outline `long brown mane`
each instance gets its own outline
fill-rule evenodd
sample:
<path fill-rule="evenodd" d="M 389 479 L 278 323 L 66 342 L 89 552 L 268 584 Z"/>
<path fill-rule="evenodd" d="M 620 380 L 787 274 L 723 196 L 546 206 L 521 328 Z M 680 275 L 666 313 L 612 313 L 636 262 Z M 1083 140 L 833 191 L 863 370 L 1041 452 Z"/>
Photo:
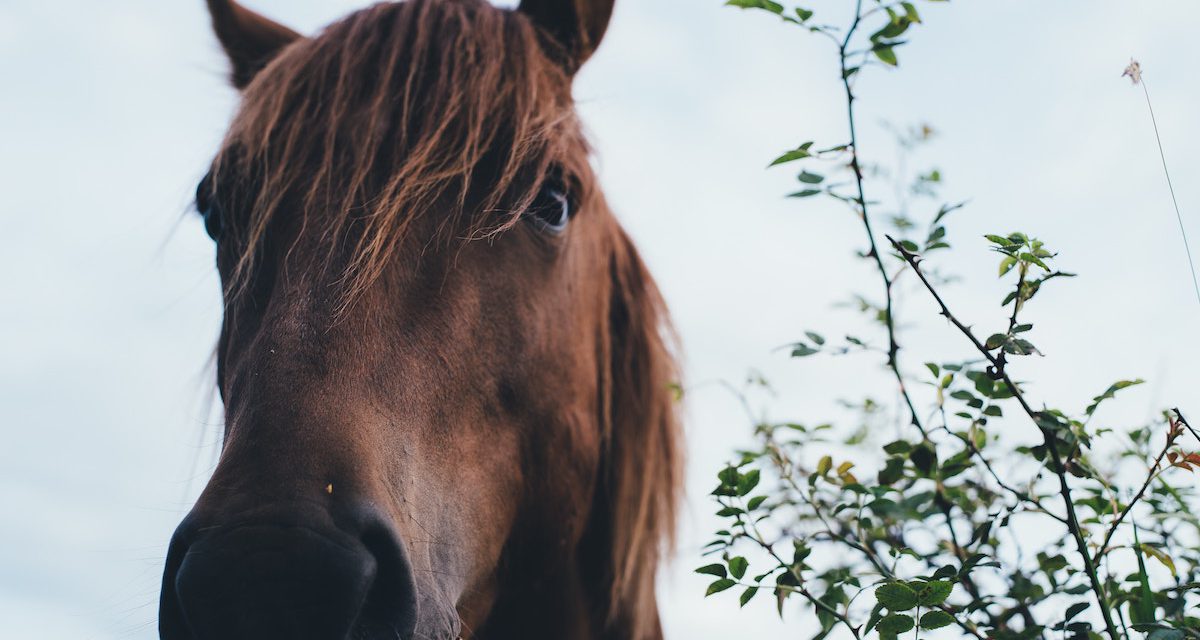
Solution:
<path fill-rule="evenodd" d="M 268 230 L 284 216 L 306 229 L 301 235 L 321 238 L 326 267 L 337 266 L 343 303 L 349 305 L 378 278 L 415 220 L 439 212 L 440 241 L 469 240 L 504 231 L 516 222 L 550 171 L 560 172 L 587 208 L 607 210 L 588 161 L 588 150 L 573 111 L 568 73 L 556 60 L 555 44 L 524 15 L 495 8 L 483 0 L 410 0 L 371 7 L 335 24 L 304 46 L 290 46 L 245 90 L 243 107 L 212 170 L 212 192 L 234 201 L 227 232 L 236 252 L 234 276 L 227 284 L 230 297 L 239 295 L 259 262 Z M 601 578 L 609 621 L 640 638 L 657 626 L 653 583 L 661 552 L 673 534 L 683 459 L 675 403 L 669 385 L 678 375 L 665 334 L 669 331 L 663 301 L 630 242 L 613 222 L 609 240 L 611 298 L 601 404 L 606 449 L 593 523 L 604 530 L 595 536 L 607 567 Z"/>
<path fill-rule="evenodd" d="M 623 611 L 632 616 L 629 626 L 634 638 L 649 637 L 649 625 L 658 623 L 654 595 L 656 570 L 663 550 L 669 550 L 675 531 L 677 506 L 682 489 L 683 460 L 682 439 L 675 398 L 670 385 L 679 381 L 679 371 L 664 333 L 670 334 L 665 304 L 631 243 L 622 234 L 622 246 L 615 251 L 613 265 L 615 293 L 611 315 L 614 342 L 611 346 L 612 391 L 608 399 L 609 446 L 606 479 L 611 492 L 613 577 L 610 615 Z"/>

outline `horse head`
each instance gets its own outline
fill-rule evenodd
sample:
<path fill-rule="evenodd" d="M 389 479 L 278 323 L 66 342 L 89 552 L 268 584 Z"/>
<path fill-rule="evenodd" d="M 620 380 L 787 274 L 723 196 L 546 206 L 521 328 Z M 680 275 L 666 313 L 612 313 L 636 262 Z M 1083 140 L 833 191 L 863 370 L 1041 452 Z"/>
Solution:
<path fill-rule="evenodd" d="M 159 631 L 165 640 L 444 638 L 655 638 L 661 635 L 654 596 L 655 570 L 673 527 L 682 461 L 671 384 L 676 378 L 664 306 L 649 274 L 598 189 L 571 97 L 572 78 L 600 43 L 612 12 L 612 0 L 526 0 L 513 11 L 479 0 L 411 0 L 368 7 L 307 38 L 229 0 L 207 1 L 241 98 L 240 108 L 196 196 L 197 207 L 212 238 L 223 288 L 224 319 L 217 349 L 217 382 L 225 410 L 223 449 L 210 482 L 171 540 L 162 587 Z"/>

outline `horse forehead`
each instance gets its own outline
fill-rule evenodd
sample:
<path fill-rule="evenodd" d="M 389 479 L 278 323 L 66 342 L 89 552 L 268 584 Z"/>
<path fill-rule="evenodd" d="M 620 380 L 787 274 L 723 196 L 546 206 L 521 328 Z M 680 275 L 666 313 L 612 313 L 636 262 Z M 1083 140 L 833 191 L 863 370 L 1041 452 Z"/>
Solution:
<path fill-rule="evenodd" d="M 431 246 L 422 224 L 410 237 L 398 239 L 399 245 L 383 273 L 346 306 L 343 263 L 353 255 L 327 263 L 322 248 L 314 237 L 295 238 L 291 249 L 280 260 L 281 281 L 269 294 L 263 306 L 240 306 L 234 310 L 233 326 L 240 324 L 240 314 L 259 315 L 257 346 L 276 350 L 277 357 L 341 351 L 351 353 L 354 361 L 365 362 L 381 342 L 392 352 L 406 347 L 450 351 L 449 339 L 456 343 L 478 339 L 472 332 L 488 322 L 487 300 L 496 301 L 495 291 L 520 289 L 523 269 L 512 261 L 513 256 L 497 261 L 495 252 L 478 241 L 464 241 L 458 246 Z"/>

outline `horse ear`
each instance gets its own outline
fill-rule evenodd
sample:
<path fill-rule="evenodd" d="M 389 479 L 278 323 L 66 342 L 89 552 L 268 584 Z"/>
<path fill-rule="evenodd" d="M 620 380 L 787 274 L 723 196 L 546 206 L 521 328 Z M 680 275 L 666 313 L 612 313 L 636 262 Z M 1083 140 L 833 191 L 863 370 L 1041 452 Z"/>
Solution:
<path fill-rule="evenodd" d="M 521 0 L 518 11 L 525 14 L 564 48 L 569 59 L 565 61 L 573 74 L 594 52 L 603 38 L 613 11 L 614 0 Z"/>
<path fill-rule="evenodd" d="M 234 0 L 206 0 L 216 35 L 232 64 L 232 83 L 239 89 L 245 88 L 259 71 L 263 68 L 285 47 L 302 36 L 294 31 L 240 5 Z"/>

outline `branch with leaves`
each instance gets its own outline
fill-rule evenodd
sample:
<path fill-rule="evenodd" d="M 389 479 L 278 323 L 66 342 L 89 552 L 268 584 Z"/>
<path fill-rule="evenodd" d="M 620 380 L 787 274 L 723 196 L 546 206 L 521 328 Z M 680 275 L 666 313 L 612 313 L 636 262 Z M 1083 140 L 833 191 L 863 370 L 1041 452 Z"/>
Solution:
<path fill-rule="evenodd" d="M 934 167 L 911 175 L 867 161 L 859 145 L 855 86 L 867 68 L 898 66 L 897 51 L 922 19 L 914 2 L 855 0 L 854 13 L 842 27 L 825 24 L 813 10 L 764 0 L 729 0 L 730 5 L 767 12 L 789 24 L 829 40 L 834 47 L 846 111 L 848 138 L 827 147 L 808 140 L 775 158 L 770 167 L 799 167 L 797 199 L 827 197 L 844 204 L 861 222 L 867 249 L 858 254 L 878 271 L 881 303 L 856 294 L 851 304 L 877 325 L 887 347 L 873 347 L 870 337 L 846 336 L 843 344 L 812 330 L 789 347 L 791 355 L 810 363 L 827 356 L 859 357 L 879 354 L 894 383 L 895 405 L 868 398 L 846 402 L 859 425 L 848 435 L 832 423 L 775 422 L 755 414 L 750 396 L 767 383 L 755 375 L 736 393 L 754 426 L 755 444 L 720 472 L 713 496 L 725 525 L 703 551 L 711 560 L 697 571 L 713 577 L 706 596 L 739 588 L 738 605 L 745 607 L 763 590 L 772 593 L 780 616 L 794 597 L 815 617 L 815 640 L 840 631 L 858 640 L 876 635 L 885 640 L 946 628 L 966 637 L 1012 640 L 1059 637 L 1075 640 L 1181 640 L 1200 637 L 1200 620 L 1193 615 L 1200 593 L 1200 519 L 1192 515 L 1200 453 L 1183 436 L 1192 429 L 1178 409 L 1163 412 L 1161 420 L 1122 430 L 1110 424 L 1098 410 L 1141 380 L 1117 381 L 1079 412 L 1037 405 L 1009 370 L 1019 358 L 1041 356 L 1027 312 L 1038 296 L 1074 275 L 1054 267 L 1057 257 L 1039 240 L 1022 233 L 985 236 L 991 250 L 1000 255 L 999 276 L 1012 284 L 1001 303 L 1000 331 L 978 334 L 952 312 L 942 291 L 953 280 L 924 262 L 930 254 L 951 249 L 946 219 L 964 204 L 939 201 L 942 172 Z M 898 283 L 910 272 L 974 352 L 954 362 L 928 362 L 918 375 L 905 368 L 896 311 L 906 292 Z M 931 126 L 896 130 L 898 149 L 908 155 L 935 135 Z M 894 203 L 866 195 L 881 180 L 893 181 Z M 1020 432 L 1038 436 L 1037 444 L 1021 443 Z M 1132 460 L 1140 460 L 1145 474 L 1128 471 Z M 1059 539 L 1027 534 L 1063 530 Z M 875 436 L 891 431 L 898 437 L 883 443 Z M 1025 421 L 1006 421 L 1006 410 Z M 831 452 L 813 461 L 812 451 Z M 1162 568 L 1147 568 L 1148 557 Z"/>

